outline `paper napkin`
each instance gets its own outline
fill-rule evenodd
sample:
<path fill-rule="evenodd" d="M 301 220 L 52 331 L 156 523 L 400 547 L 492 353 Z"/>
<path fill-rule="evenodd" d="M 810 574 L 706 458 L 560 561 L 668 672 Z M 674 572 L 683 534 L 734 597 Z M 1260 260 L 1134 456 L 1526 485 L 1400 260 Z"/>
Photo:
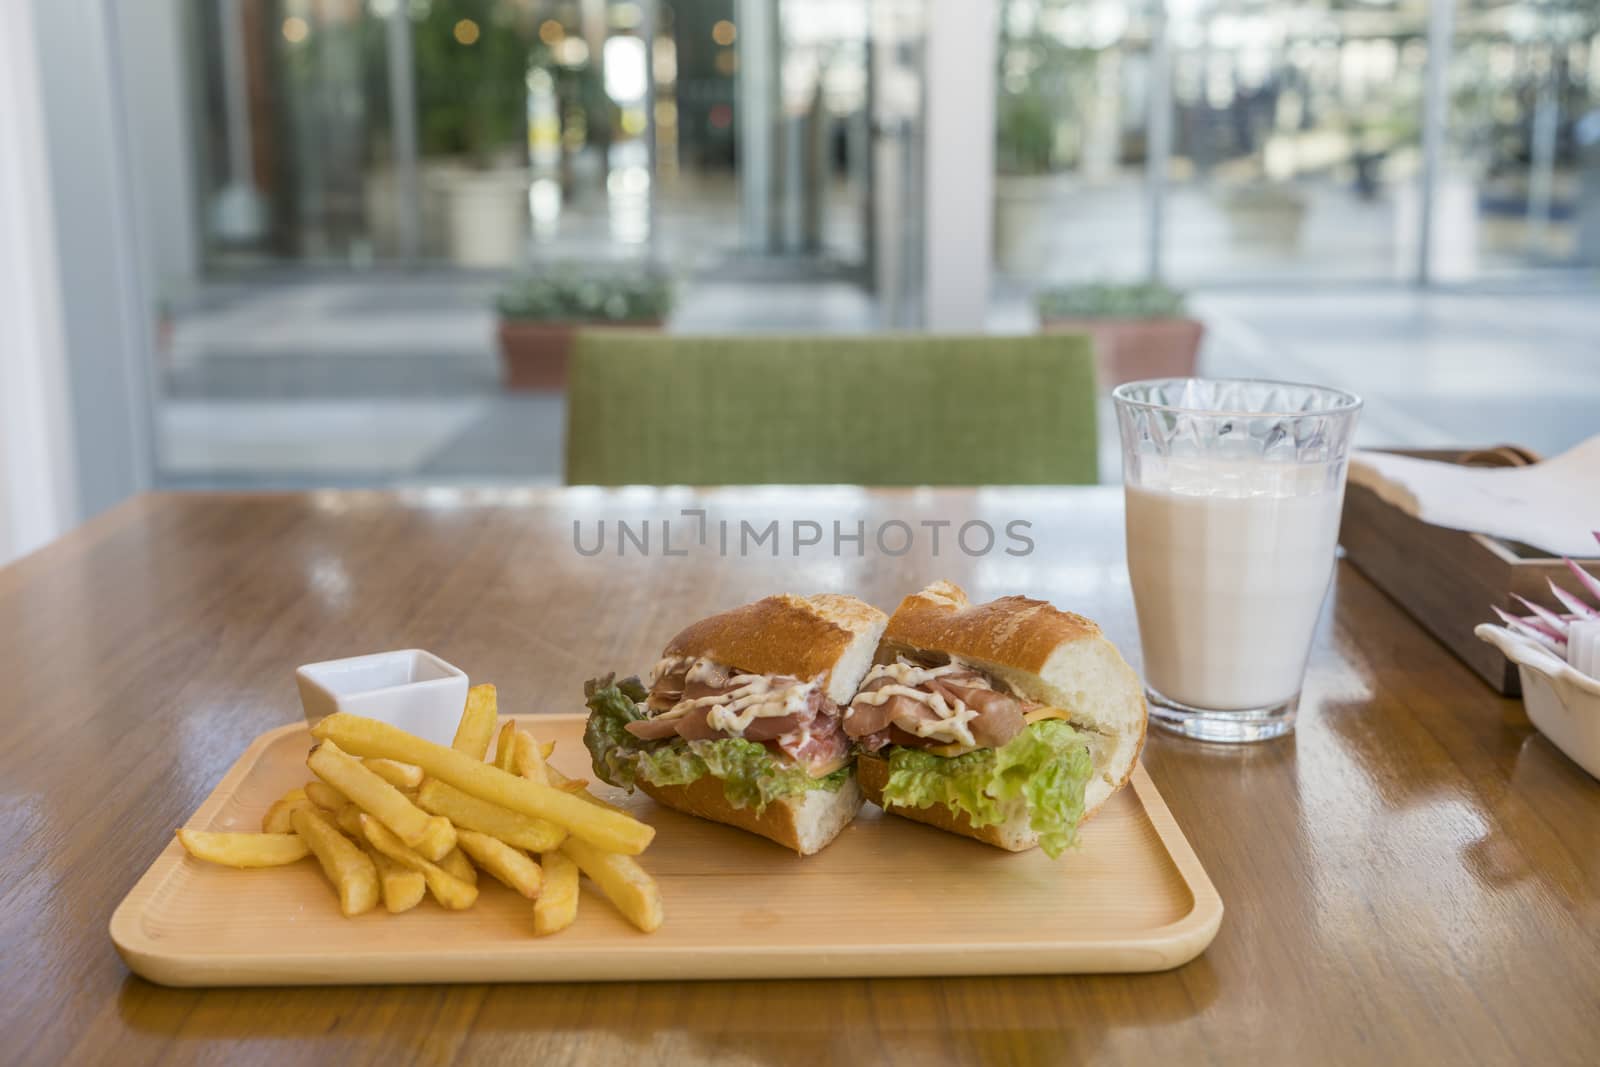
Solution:
<path fill-rule="evenodd" d="M 1391 505 L 1427 523 L 1523 542 L 1555 555 L 1592 559 L 1600 549 L 1590 531 L 1600 529 L 1600 438 L 1599 434 L 1557 457 L 1518 468 L 1481 468 L 1368 451 L 1352 454 L 1349 469 L 1349 483 L 1366 486 Z"/>

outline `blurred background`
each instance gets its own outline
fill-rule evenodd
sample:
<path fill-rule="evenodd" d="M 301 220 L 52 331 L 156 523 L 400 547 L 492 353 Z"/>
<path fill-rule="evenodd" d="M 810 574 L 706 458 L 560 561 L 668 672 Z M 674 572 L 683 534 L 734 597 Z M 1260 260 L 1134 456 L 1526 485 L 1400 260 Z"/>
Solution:
<path fill-rule="evenodd" d="M 1187 320 L 1203 326 L 1158 366 L 1341 384 L 1366 396 L 1365 441 L 1416 446 L 1513 442 L 1551 454 L 1600 429 L 1600 5 L 1591 0 L 248 0 L 18 0 L 0 48 L 0 481 L 0 559 L 144 489 L 553 483 L 561 480 L 564 407 L 558 323 L 600 321 L 679 333 L 1027 332 L 1088 319 Z M 1101 448 L 1103 478 L 1116 479 L 1114 451 Z"/>

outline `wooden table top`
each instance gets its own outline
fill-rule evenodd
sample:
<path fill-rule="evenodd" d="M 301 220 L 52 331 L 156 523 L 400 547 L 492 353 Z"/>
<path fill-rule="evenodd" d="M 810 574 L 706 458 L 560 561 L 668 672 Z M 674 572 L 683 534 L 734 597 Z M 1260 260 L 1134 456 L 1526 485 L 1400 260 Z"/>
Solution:
<path fill-rule="evenodd" d="M 1203 957 L 1171 973 L 1132 976 L 599 985 L 181 990 L 160 988 L 128 974 L 105 932 L 113 908 L 252 737 L 301 715 L 291 672 L 302 662 L 393 647 L 425 646 L 499 688 L 504 710 L 576 711 L 582 680 L 605 669 L 645 670 L 682 622 L 773 591 L 850 590 L 885 608 L 935 576 L 953 578 L 977 600 L 1021 590 L 1095 617 L 1137 666 L 1138 646 L 1123 557 L 1118 490 L 866 491 L 533 491 L 147 496 L 0 572 L 0 1048 L 25 1062 L 657 1062 L 818 1063 L 877 1060 L 1173 1062 L 1592 1063 L 1600 1016 L 1600 788 L 1355 571 L 1341 564 L 1313 656 L 1297 733 L 1263 746 L 1215 749 L 1152 732 L 1143 760 L 1228 907 L 1219 935 Z M 738 520 L 781 522 L 779 552 L 738 553 Z M 653 519 L 651 553 L 615 555 L 615 519 Z M 951 539 L 962 523 L 977 519 L 999 532 L 995 552 L 969 557 Z M 918 536 L 902 557 L 879 552 L 872 532 L 898 518 Z M 833 555 L 833 521 L 866 523 L 867 544 Z M 793 554 L 790 522 L 820 522 L 825 543 Z M 1008 557 L 1005 523 L 1027 520 L 1032 553 Z M 574 550 L 575 522 L 587 548 L 607 518 L 607 551 L 591 557 Z M 707 545 L 700 546 L 681 508 L 708 509 Z M 924 522 L 949 521 L 935 559 Z M 718 518 L 734 521 L 728 556 L 718 551 Z M 661 555 L 659 522 L 673 521 L 672 557 Z"/>

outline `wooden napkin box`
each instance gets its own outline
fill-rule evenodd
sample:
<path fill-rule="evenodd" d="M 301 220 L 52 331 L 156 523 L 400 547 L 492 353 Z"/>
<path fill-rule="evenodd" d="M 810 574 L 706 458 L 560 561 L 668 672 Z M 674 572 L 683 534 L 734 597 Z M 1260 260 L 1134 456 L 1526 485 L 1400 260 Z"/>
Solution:
<path fill-rule="evenodd" d="M 1480 622 L 1496 622 L 1492 605 L 1519 615 L 1527 612 L 1512 597 L 1516 593 L 1541 606 L 1562 610 L 1549 591 L 1548 580 L 1579 596 L 1583 591 L 1562 560 L 1525 545 L 1429 525 L 1384 502 L 1372 490 L 1352 484 L 1347 486 L 1339 540 L 1350 562 L 1505 697 L 1521 695 L 1518 670 L 1497 648 L 1474 637 L 1473 628 Z M 1510 466 L 1537 461 L 1539 457 L 1518 448 L 1506 447 L 1487 451 L 1386 449 L 1397 454 L 1473 465 Z M 1576 560 L 1593 573 L 1600 573 L 1600 558 Z"/>

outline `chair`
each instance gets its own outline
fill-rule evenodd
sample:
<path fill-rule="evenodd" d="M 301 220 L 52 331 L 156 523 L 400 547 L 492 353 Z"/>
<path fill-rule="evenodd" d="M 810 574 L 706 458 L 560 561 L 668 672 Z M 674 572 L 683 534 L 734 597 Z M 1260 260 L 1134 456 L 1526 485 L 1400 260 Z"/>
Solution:
<path fill-rule="evenodd" d="M 881 486 L 1093 483 L 1097 478 L 1095 375 L 1090 341 L 1072 334 L 1008 337 L 947 337 L 892 335 L 872 337 L 678 336 L 599 331 L 581 333 L 575 344 L 568 382 L 566 476 L 568 484 L 792 484 L 847 483 Z"/>

